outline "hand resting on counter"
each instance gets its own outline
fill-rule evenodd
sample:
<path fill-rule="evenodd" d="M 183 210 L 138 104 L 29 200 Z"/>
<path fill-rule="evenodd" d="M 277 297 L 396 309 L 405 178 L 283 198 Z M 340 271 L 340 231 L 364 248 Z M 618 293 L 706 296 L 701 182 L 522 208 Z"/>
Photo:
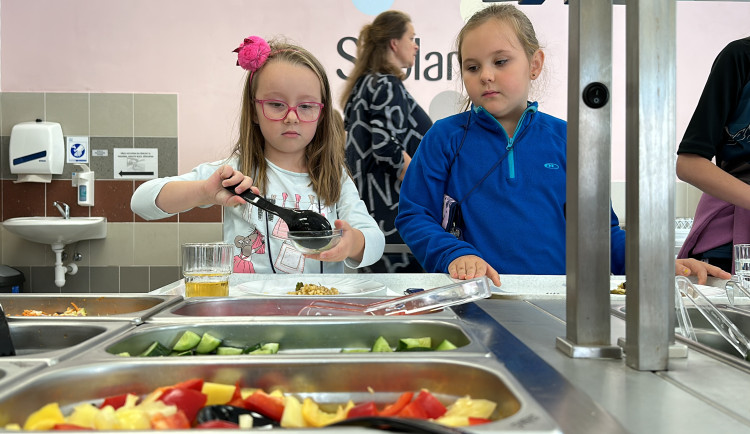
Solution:
<path fill-rule="evenodd" d="M 448 271 L 451 277 L 456 279 L 467 280 L 487 275 L 494 285 L 499 287 L 501 285 L 499 273 L 481 258 L 473 255 L 467 255 L 455 259 L 449 266 Z M 686 276 L 695 275 L 698 280 L 698 284 L 705 284 L 709 275 L 722 279 L 731 279 L 731 274 L 717 267 L 701 261 L 691 258 L 689 259 L 677 259 L 675 262 L 675 275 Z"/>
<path fill-rule="evenodd" d="M 711 265 L 693 258 L 687 259 L 677 259 L 675 262 L 675 275 L 686 276 L 696 275 L 699 284 L 706 284 L 708 275 L 710 275 L 722 279 L 731 279 L 731 274 L 716 266 Z"/>

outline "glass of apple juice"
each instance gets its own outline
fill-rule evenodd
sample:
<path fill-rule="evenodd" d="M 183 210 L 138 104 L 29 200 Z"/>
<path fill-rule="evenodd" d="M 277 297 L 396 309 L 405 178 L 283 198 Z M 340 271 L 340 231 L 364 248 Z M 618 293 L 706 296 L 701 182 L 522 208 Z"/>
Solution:
<path fill-rule="evenodd" d="M 182 245 L 182 270 L 185 281 L 185 297 L 212 297 L 229 296 L 229 278 L 232 272 L 233 254 L 233 245 L 224 243 L 187 243 Z"/>

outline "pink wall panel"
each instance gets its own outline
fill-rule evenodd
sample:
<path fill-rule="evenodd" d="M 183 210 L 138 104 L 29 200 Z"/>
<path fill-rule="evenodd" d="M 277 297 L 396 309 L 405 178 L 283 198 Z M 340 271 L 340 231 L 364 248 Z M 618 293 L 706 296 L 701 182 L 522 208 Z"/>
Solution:
<path fill-rule="evenodd" d="M 233 141 L 244 72 L 236 66 L 232 51 L 246 35 L 256 34 L 266 37 L 283 34 L 314 52 L 326 67 L 337 95 L 344 81 L 337 76 L 337 68 L 348 73 L 352 64 L 341 56 L 336 46 L 343 37 L 356 37 L 362 25 L 374 18 L 358 10 L 355 1 L 262 0 L 2 0 L 0 7 L 0 91 L 151 92 L 179 94 L 180 173 L 187 171 L 200 162 L 226 157 Z M 713 58 L 728 41 L 749 35 L 747 23 L 750 18 L 750 2 L 678 2 L 678 114 L 677 134 L 680 139 L 702 88 Z M 434 114 L 430 104 L 440 93 L 462 91 L 455 73 L 452 81 L 447 80 L 447 65 L 435 66 L 438 55 L 425 59 L 429 52 L 445 57 L 453 48 L 455 36 L 463 22 L 459 10 L 480 0 L 394 0 L 391 7 L 411 14 L 422 48 L 420 78 L 415 80 L 413 75 L 406 81 L 409 89 L 424 108 Z M 535 25 L 547 55 L 546 77 L 536 96 L 544 111 L 566 119 L 567 47 L 567 9 L 562 0 L 550 0 L 539 6 L 523 6 Z M 613 180 L 624 180 L 624 97 L 625 77 L 624 6 L 615 6 L 613 84 Z M 429 65 L 433 79 L 440 68 L 442 80 L 427 80 L 424 72 Z M 354 55 L 353 43 L 342 45 L 345 51 Z"/>

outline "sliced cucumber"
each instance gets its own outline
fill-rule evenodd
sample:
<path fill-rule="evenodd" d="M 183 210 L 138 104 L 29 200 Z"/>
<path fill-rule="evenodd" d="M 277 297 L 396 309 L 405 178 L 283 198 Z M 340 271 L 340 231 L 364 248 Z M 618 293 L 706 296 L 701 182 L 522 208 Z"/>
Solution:
<path fill-rule="evenodd" d="M 194 332 L 187 329 L 180 337 L 176 343 L 172 348 L 172 350 L 177 352 L 181 352 L 193 349 L 199 344 L 201 340 L 201 336 Z"/>
<path fill-rule="evenodd" d="M 241 348 L 226 346 L 219 346 L 216 350 L 216 354 L 219 355 L 238 355 L 243 353 L 243 349 Z"/>
<path fill-rule="evenodd" d="M 180 352 L 176 351 L 172 351 L 170 354 L 170 356 L 178 356 L 176 357 L 190 356 L 194 355 L 194 351 L 192 350 L 188 350 Z"/>
<path fill-rule="evenodd" d="M 255 355 L 262 354 L 274 354 L 278 353 L 279 345 L 278 343 L 265 343 L 261 344 L 258 344 L 250 350 L 245 353 Z"/>
<path fill-rule="evenodd" d="M 139 355 L 145 357 L 153 357 L 166 356 L 171 353 L 171 349 L 157 341 L 154 341 L 146 350 Z"/>
<path fill-rule="evenodd" d="M 406 338 L 400 339 L 397 347 L 397 351 L 414 351 L 429 350 L 432 348 L 431 341 L 431 337 L 424 337 L 420 338 Z"/>
<path fill-rule="evenodd" d="M 249 354 L 253 352 L 253 351 L 257 351 L 262 349 L 262 343 L 257 343 L 254 345 L 246 347 L 243 351 L 244 354 Z"/>
<path fill-rule="evenodd" d="M 206 354 L 210 353 L 220 346 L 222 342 L 222 339 L 215 337 L 210 334 L 206 332 L 202 336 L 199 343 L 195 349 L 196 353 L 201 354 Z"/>
<path fill-rule="evenodd" d="M 390 346 L 390 345 L 387 341 L 383 336 L 379 336 L 374 343 L 371 350 L 373 352 L 392 352 L 393 350 Z"/>
<path fill-rule="evenodd" d="M 117 356 L 128 357 L 129 357 L 132 355 L 128 352 L 121 352 L 117 354 Z"/>
<path fill-rule="evenodd" d="M 457 346 L 445 338 L 435 349 L 436 351 L 453 350 L 457 348 Z"/>
<path fill-rule="evenodd" d="M 370 352 L 370 349 L 362 348 L 355 348 L 347 349 L 345 348 L 341 350 L 341 353 L 366 353 Z"/>
<path fill-rule="evenodd" d="M 262 347 L 263 350 L 266 350 L 271 352 L 271 354 L 275 354 L 278 353 L 280 347 L 279 343 L 273 342 L 271 343 L 263 344 Z"/>

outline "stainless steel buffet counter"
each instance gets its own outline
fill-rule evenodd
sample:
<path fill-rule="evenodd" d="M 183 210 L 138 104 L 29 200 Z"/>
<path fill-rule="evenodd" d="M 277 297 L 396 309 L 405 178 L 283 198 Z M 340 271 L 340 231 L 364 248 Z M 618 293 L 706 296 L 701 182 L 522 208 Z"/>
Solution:
<path fill-rule="evenodd" d="M 750 364 L 738 361 L 746 367 L 741 369 L 690 347 L 687 358 L 674 358 L 669 360 L 669 370 L 660 372 L 642 372 L 627 367 L 624 360 L 571 359 L 555 348 L 555 338 L 566 335 L 565 320 L 566 312 L 564 290 L 565 276 L 504 276 L 503 289 L 508 292 L 476 304 L 523 343 L 549 366 L 562 375 L 570 385 L 594 401 L 631 433 L 701 433 L 712 432 L 731 433 L 750 432 L 750 403 L 747 398 L 750 387 Z M 542 398 L 530 391 L 566 432 L 609 432 L 593 417 L 578 419 L 576 412 L 571 411 L 564 396 L 547 396 Z M 611 327 L 612 343 L 625 336 L 625 320 L 612 315 Z M 625 304 L 625 296 L 612 295 L 612 304 L 616 309 Z M 524 375 L 510 368 L 523 385 Z M 553 295 L 554 288 L 562 288 L 562 295 Z M 720 297 L 716 297 L 714 302 L 721 302 Z"/>
<path fill-rule="evenodd" d="M 509 387 L 519 401 L 521 410 L 508 420 L 467 429 L 472 432 L 517 432 L 616 433 L 620 432 L 657 433 L 750 432 L 750 407 L 745 398 L 750 387 L 750 364 L 740 361 L 733 364 L 691 348 L 687 358 L 670 360 L 670 371 L 644 372 L 628 368 L 623 360 L 571 359 L 555 348 L 556 337 L 565 336 L 565 276 L 503 276 L 503 287 L 494 289 L 492 298 L 454 307 L 449 311 L 415 316 L 346 318 L 337 320 L 321 318 L 306 323 L 285 312 L 269 318 L 241 312 L 250 292 L 295 279 L 289 276 L 257 275 L 234 275 L 229 292 L 235 313 L 214 314 L 197 300 L 167 299 L 182 288 L 179 281 L 147 295 L 165 297 L 162 307 L 149 313 L 142 324 L 125 315 L 121 328 L 112 328 L 75 356 L 59 355 L 40 365 L 5 357 L 0 360 L 0 414 L 21 414 L 46 402 L 32 402 L 34 397 L 44 400 L 49 389 L 64 389 L 82 378 L 88 384 L 97 383 L 97 373 L 108 373 L 106 386 L 116 390 L 137 372 L 144 372 L 144 379 L 178 380 L 181 376 L 198 374 L 219 378 L 237 372 L 246 372 L 247 380 L 263 373 L 298 372 L 333 395 L 344 393 L 347 385 L 330 379 L 337 370 L 352 382 L 363 369 L 370 374 L 356 381 L 391 383 L 393 372 L 400 372 L 408 387 L 443 388 L 448 395 L 476 392 L 500 398 L 502 387 Z M 223 356 L 193 357 L 175 362 L 141 358 L 128 360 L 115 354 L 145 345 L 153 339 L 169 339 L 190 326 L 208 328 L 228 336 L 250 330 L 292 337 L 289 354 L 274 358 L 247 360 Z M 315 351 L 304 348 L 305 323 L 320 330 L 339 328 L 338 339 L 371 337 L 380 332 L 396 336 L 405 329 L 420 330 L 454 339 L 460 346 L 455 354 L 396 354 L 377 360 L 362 354 L 332 355 L 338 343 L 329 342 L 325 333 L 313 340 Z M 444 274 L 365 274 L 343 276 L 369 282 L 360 289 L 372 297 L 361 297 L 363 301 L 402 294 L 406 288 L 430 288 L 449 284 L 454 281 Z M 612 315 L 612 343 L 625 336 L 625 321 Z M 282 305 L 283 299 L 255 297 L 259 303 Z M 612 295 L 613 310 L 625 303 L 624 296 Z M 87 390 L 78 388 L 76 399 L 86 399 Z M 11 318 L 11 327 L 28 324 Z M 24 400 L 13 400 L 14 394 L 24 396 Z M 323 280 L 341 276 L 322 275 Z M 612 278 L 614 286 L 623 278 Z M 233 311 L 226 306 L 220 312 Z"/>

